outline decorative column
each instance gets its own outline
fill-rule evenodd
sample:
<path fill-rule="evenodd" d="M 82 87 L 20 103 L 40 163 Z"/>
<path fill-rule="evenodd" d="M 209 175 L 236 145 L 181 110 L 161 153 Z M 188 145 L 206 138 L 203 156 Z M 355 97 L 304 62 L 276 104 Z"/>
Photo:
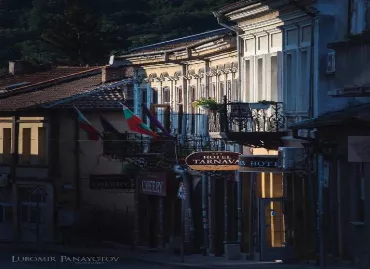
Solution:
<path fill-rule="evenodd" d="M 202 175 L 202 212 L 203 232 L 203 236 L 204 240 L 203 243 L 204 251 L 205 253 L 209 253 L 209 245 L 208 238 L 209 234 L 208 219 L 208 194 L 207 196 L 208 190 L 208 175 L 205 171 Z"/>
<path fill-rule="evenodd" d="M 138 83 L 136 82 L 134 85 L 134 114 L 140 117 L 142 117 L 142 106 L 141 108 L 142 102 L 142 93 Z"/>
<path fill-rule="evenodd" d="M 150 111 L 150 107 L 153 102 L 153 89 L 151 88 L 151 84 L 148 82 L 146 86 L 147 102 L 147 107 Z"/>

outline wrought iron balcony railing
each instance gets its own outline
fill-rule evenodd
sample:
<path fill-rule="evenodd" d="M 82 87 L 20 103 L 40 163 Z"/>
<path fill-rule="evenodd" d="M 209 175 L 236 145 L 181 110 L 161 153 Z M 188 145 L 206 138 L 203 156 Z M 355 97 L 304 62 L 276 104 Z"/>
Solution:
<path fill-rule="evenodd" d="M 280 132 L 284 130 L 285 124 L 285 118 L 283 114 L 283 106 L 281 102 L 266 101 L 262 101 L 258 103 L 240 103 L 242 102 L 234 103 L 228 102 L 224 100 L 223 108 L 218 111 L 209 113 L 209 133 L 250 132 Z"/>
<path fill-rule="evenodd" d="M 112 158 L 122 160 L 143 158 L 152 160 L 150 161 L 158 163 L 165 162 L 175 164 L 177 161 L 185 159 L 185 157 L 194 152 L 199 151 L 216 151 L 221 150 L 226 147 L 225 142 L 213 139 L 206 135 L 180 135 L 176 134 L 172 137 L 163 137 L 154 139 L 147 137 L 131 133 L 122 134 L 122 136 L 118 138 L 115 136 L 108 133 L 104 134 L 103 145 L 103 154 Z"/>

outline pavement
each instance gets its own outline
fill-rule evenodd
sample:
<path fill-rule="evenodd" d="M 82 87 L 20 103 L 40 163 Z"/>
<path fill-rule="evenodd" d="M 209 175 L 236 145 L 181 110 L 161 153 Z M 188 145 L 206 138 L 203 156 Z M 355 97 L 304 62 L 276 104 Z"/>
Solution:
<path fill-rule="evenodd" d="M 218 257 L 206 256 L 195 254 L 189 255 L 185 255 L 183 263 L 180 256 L 171 255 L 167 252 L 161 251 L 155 251 L 143 248 L 137 248 L 133 251 L 130 247 L 124 246 L 114 246 L 102 248 L 84 247 L 77 247 L 54 245 L 46 245 L 35 248 L 35 245 L 25 244 L 15 246 L 9 243 L 4 243 L 0 245 L 0 268 L 9 269 L 30 269 L 36 266 L 50 268 L 50 262 L 46 262 L 47 257 L 55 257 L 52 268 L 64 268 L 73 269 L 75 265 L 82 266 L 87 265 L 92 266 L 91 259 L 86 262 L 86 259 L 90 257 L 114 257 L 119 258 L 119 261 L 106 261 L 103 263 L 94 263 L 95 266 L 101 265 L 105 268 L 149 268 L 153 269 L 166 268 L 182 268 L 205 269 L 217 268 L 222 269 L 256 268 L 260 269 L 317 269 L 320 267 L 310 264 L 287 264 L 271 262 L 266 262 L 246 260 L 228 260 L 224 257 Z M 327 266 L 326 269 L 354 269 L 348 264 Z M 41 262 L 35 262 L 36 258 L 28 262 L 24 262 L 24 257 L 33 257 L 35 256 L 44 258 Z M 76 261 L 70 261 L 68 257 L 80 257 L 83 262 Z"/>

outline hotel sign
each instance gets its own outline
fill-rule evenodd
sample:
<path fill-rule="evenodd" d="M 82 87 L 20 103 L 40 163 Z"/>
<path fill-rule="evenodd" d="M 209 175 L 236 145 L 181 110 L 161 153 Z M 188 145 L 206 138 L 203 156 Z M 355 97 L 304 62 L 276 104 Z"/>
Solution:
<path fill-rule="evenodd" d="M 191 169 L 199 171 L 229 171 L 238 170 L 239 168 L 238 161 L 239 163 L 239 157 L 240 153 L 234 152 L 227 152 L 222 151 L 218 152 L 212 151 L 205 151 L 203 152 L 197 152 L 190 155 L 186 158 L 185 162 Z"/>
<path fill-rule="evenodd" d="M 278 156 L 276 155 L 241 155 L 239 158 L 239 171 L 252 172 L 281 172 L 279 168 L 278 167 Z"/>
<path fill-rule="evenodd" d="M 162 172 L 149 172 L 147 173 L 141 173 L 139 179 L 139 187 L 140 193 L 148 195 L 162 196 L 166 196 L 167 194 L 167 189 L 166 180 L 167 174 Z"/>

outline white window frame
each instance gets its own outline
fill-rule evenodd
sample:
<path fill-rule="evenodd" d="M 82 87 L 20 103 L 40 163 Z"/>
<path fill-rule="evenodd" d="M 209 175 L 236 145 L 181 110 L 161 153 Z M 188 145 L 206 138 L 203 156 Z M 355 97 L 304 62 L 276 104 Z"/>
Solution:
<path fill-rule="evenodd" d="M 254 58 L 254 70 L 255 70 L 254 74 L 254 78 L 253 97 L 252 102 L 256 102 L 264 100 L 266 100 L 266 54 L 262 55 L 258 55 L 255 57 Z M 261 98 L 257 97 L 259 96 L 258 90 L 258 82 L 259 84 L 258 77 L 258 62 L 261 58 L 262 60 L 262 84 L 261 86 L 262 96 Z M 260 99 L 262 100 L 257 100 Z"/>
<path fill-rule="evenodd" d="M 296 90 L 297 82 L 297 66 L 298 62 L 297 58 L 297 49 L 292 49 L 294 50 L 290 50 L 284 51 L 284 55 L 283 78 L 283 86 L 284 90 L 283 94 L 284 96 L 283 101 L 285 105 L 284 108 L 286 114 L 296 114 L 296 98 L 297 94 Z M 287 71 L 287 65 L 286 67 L 287 61 L 287 55 L 290 55 L 289 54 L 293 55 L 293 59 L 292 62 L 293 66 L 292 68 L 295 72 L 292 77 L 292 83 L 291 81 L 292 87 L 292 92 L 286 92 L 288 91 L 287 86 L 287 80 L 289 75 Z M 288 104 L 288 96 L 292 97 L 292 93 L 293 95 L 294 105 L 290 106 L 293 109 L 289 109 Z"/>
<path fill-rule="evenodd" d="M 269 34 L 263 33 L 265 34 L 261 34 L 257 35 L 256 34 L 255 45 L 256 56 L 261 55 L 263 55 L 269 52 L 270 43 L 270 39 Z M 267 42 L 266 46 L 265 46 L 261 49 L 259 49 L 259 39 L 263 37 L 266 37 Z"/>
<path fill-rule="evenodd" d="M 254 59 L 256 57 L 252 56 L 250 57 L 245 57 L 243 60 L 243 66 L 244 64 L 243 72 L 244 70 L 243 74 L 242 79 L 243 77 L 243 85 L 242 89 L 244 89 L 244 92 L 242 92 L 242 100 L 244 100 L 246 102 L 253 102 L 254 98 L 254 72 L 255 74 L 254 69 L 255 66 Z M 247 75 L 245 71 L 246 71 L 245 67 L 246 65 L 246 61 L 249 61 L 250 66 L 249 71 L 249 87 L 247 87 L 246 82 L 246 75 Z"/>
<path fill-rule="evenodd" d="M 297 78 L 296 89 L 296 113 L 300 115 L 308 115 L 309 105 L 310 77 L 310 67 L 311 51 L 311 47 L 306 46 L 308 47 L 303 47 L 299 49 L 297 54 L 298 66 L 299 67 L 295 69 L 298 71 L 296 76 Z M 308 82 L 308 90 L 306 109 L 303 109 L 299 108 L 300 102 L 298 102 L 299 98 L 301 98 L 302 91 L 299 89 L 301 89 L 302 75 L 302 59 L 301 55 L 302 51 L 307 51 L 307 61 L 306 66 L 307 70 Z"/>
<path fill-rule="evenodd" d="M 280 85 L 279 84 L 279 57 L 278 52 L 273 52 L 275 53 L 270 53 L 266 55 L 266 62 L 265 66 L 266 66 L 265 74 L 266 78 L 265 79 L 266 83 L 265 92 L 265 100 L 272 100 L 272 96 L 271 79 L 271 57 L 277 57 L 277 73 L 278 71 L 277 78 L 277 88 L 278 94 L 277 92 L 278 100 L 279 100 Z"/>
<path fill-rule="evenodd" d="M 270 31 L 269 34 L 269 53 L 277 53 L 277 52 L 282 50 L 283 46 L 284 39 L 283 32 L 284 31 L 276 30 L 274 31 Z M 276 34 L 280 34 L 281 36 L 282 43 L 278 46 L 276 47 L 272 47 L 273 44 L 272 39 L 273 35 L 275 35 Z"/>
<path fill-rule="evenodd" d="M 257 43 L 256 45 L 257 39 L 253 36 L 249 36 L 244 39 L 244 55 L 247 56 L 254 56 L 256 54 L 257 50 Z M 252 51 L 248 51 L 247 48 L 247 44 L 246 46 L 247 41 L 250 41 L 248 40 L 252 40 L 253 46 L 253 47 Z"/>

